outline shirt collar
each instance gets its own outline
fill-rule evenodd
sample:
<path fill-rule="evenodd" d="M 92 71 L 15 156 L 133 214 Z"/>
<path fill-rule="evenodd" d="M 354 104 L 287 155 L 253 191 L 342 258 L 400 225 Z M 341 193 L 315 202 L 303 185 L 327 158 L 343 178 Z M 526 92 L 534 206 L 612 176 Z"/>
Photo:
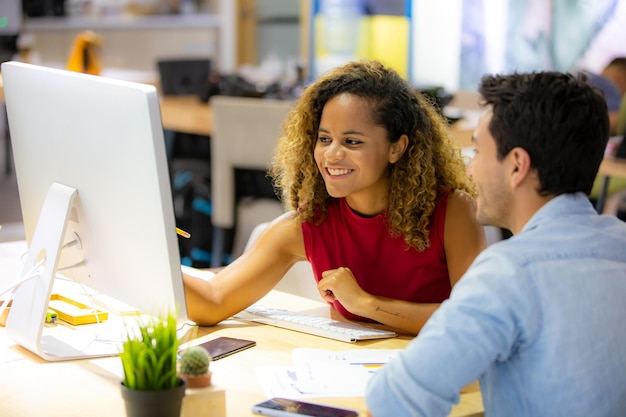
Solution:
<path fill-rule="evenodd" d="M 522 229 L 522 233 L 526 231 L 534 229 L 543 223 L 548 222 L 555 218 L 559 218 L 574 214 L 584 214 L 588 215 L 595 212 L 594 208 L 586 195 L 581 192 L 576 193 L 569 193 L 556 196 L 538 210 L 530 219 Z"/>

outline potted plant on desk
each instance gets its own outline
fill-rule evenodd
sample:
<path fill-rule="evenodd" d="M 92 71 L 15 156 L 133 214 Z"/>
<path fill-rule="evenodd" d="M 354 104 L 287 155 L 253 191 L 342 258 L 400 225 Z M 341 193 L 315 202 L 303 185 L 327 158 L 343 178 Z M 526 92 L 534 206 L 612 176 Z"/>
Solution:
<path fill-rule="evenodd" d="M 178 417 L 181 411 L 182 401 L 186 387 L 185 381 L 178 377 L 176 368 L 179 343 L 177 336 L 177 323 L 176 314 L 170 313 L 164 317 L 150 317 L 142 321 L 138 321 L 136 326 L 129 326 L 120 356 L 122 361 L 124 377 L 121 387 L 126 409 L 127 417 Z"/>
<path fill-rule="evenodd" d="M 207 349 L 198 345 L 187 348 L 181 352 L 179 363 L 179 376 L 186 381 L 189 388 L 201 388 L 211 386 L 211 373 L 209 370 L 209 366 L 211 359 L 211 357 Z"/>

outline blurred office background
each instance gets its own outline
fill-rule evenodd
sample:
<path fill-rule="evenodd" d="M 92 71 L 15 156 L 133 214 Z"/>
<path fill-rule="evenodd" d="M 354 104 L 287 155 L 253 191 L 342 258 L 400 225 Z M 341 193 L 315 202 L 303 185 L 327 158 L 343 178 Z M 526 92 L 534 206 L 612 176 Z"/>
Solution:
<path fill-rule="evenodd" d="M 0 0 L 0 61 L 11 59 L 19 48 L 28 48 L 44 66 L 65 67 L 73 40 L 80 31 L 93 30 L 102 37 L 101 58 L 103 68 L 113 71 L 128 71 L 137 82 L 158 81 L 157 61 L 165 59 L 210 58 L 212 69 L 222 74 L 243 74 L 260 77 L 269 74 L 279 82 L 296 83 L 295 69 L 299 69 L 309 81 L 331 66 L 364 56 L 380 59 L 393 66 L 416 86 L 437 86 L 452 94 L 475 89 L 483 73 L 541 70 L 575 71 L 582 68 L 597 73 L 615 56 L 626 56 L 626 0 L 250 0 Z M 5 116 L 0 119 L 3 144 L 0 150 L 0 225 L 20 221 L 19 202 L 5 139 Z"/>
<path fill-rule="evenodd" d="M 277 59 L 283 63 L 299 62 L 314 76 L 320 72 L 320 63 L 362 56 L 369 56 L 390 61 L 416 84 L 442 85 L 450 91 L 473 88 L 482 73 L 550 69 L 569 71 L 580 67 L 597 72 L 614 56 L 626 54 L 626 5 L 624 0 L 444 0 L 435 2 L 427 0 L 1 0 L 0 15 L 6 23 L 0 31 L 3 37 L 2 58 L 6 58 L 11 35 L 33 34 L 32 43 L 44 63 L 64 65 L 72 39 L 79 30 L 92 29 L 104 37 L 103 66 L 155 71 L 155 61 L 163 57 L 186 56 L 212 56 L 220 71 L 235 71 L 243 64 L 256 65 L 268 59 Z M 24 9 L 23 19 L 17 12 Z"/>

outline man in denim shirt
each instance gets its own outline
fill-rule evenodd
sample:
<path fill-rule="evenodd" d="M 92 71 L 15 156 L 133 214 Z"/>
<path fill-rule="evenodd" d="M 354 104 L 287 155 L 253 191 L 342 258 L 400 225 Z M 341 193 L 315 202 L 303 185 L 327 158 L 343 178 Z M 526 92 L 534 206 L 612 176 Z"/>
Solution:
<path fill-rule="evenodd" d="M 607 144 L 609 129 L 606 102 L 589 84 L 573 75 L 551 72 L 482 77 L 480 92 L 487 107 L 472 138 L 477 152 L 467 168 L 478 188 L 477 217 L 480 222 L 510 229 L 514 236 L 485 249 L 454 288 L 451 296 L 434 314 L 417 337 L 396 358 L 372 376 L 365 396 L 372 416 L 446 416 L 458 401 L 460 388 L 479 378 L 486 416 L 626 416 L 626 224 L 613 217 L 598 215 L 587 198 Z"/>

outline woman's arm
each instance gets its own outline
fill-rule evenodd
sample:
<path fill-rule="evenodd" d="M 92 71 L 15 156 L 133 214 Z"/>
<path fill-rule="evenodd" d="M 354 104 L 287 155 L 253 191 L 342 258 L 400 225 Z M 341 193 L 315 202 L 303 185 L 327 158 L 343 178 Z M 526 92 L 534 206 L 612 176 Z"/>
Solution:
<path fill-rule="evenodd" d="M 417 334 L 435 310 L 439 307 L 440 303 L 417 303 L 372 295 L 364 291 L 358 284 L 349 268 L 340 268 L 322 273 L 323 279 L 318 283 L 318 288 L 325 299 L 330 302 L 339 299 L 343 306 L 354 314 L 374 320 L 405 333 Z M 461 191 L 455 191 L 449 195 L 444 230 L 444 247 L 450 280 L 452 287 L 460 279 L 474 259 L 487 245 L 484 230 L 477 222 L 475 218 L 475 203 L 471 196 Z"/>
<path fill-rule="evenodd" d="M 193 321 L 200 325 L 214 325 L 246 308 L 264 296 L 275 286 L 294 263 L 306 259 L 301 228 L 299 224 L 294 220 L 293 213 L 287 213 L 274 220 L 262 233 L 251 248 L 209 280 L 205 280 L 185 273 L 183 275 L 188 316 Z"/>

